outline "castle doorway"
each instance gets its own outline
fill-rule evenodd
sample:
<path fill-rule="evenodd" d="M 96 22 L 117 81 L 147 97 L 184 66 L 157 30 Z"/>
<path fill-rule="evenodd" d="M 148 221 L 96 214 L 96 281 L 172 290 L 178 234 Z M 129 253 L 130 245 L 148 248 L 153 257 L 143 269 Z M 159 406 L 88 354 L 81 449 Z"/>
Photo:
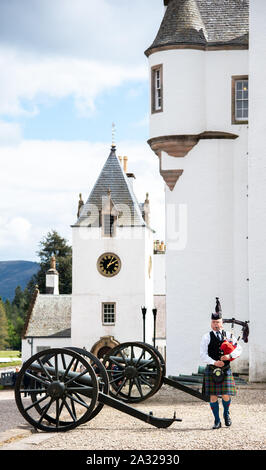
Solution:
<path fill-rule="evenodd" d="M 96 342 L 93 346 L 91 350 L 92 353 L 99 358 L 103 358 L 106 353 L 111 349 L 112 349 L 120 343 L 116 340 L 115 340 L 113 336 L 105 336 L 100 338 L 100 340 Z"/>

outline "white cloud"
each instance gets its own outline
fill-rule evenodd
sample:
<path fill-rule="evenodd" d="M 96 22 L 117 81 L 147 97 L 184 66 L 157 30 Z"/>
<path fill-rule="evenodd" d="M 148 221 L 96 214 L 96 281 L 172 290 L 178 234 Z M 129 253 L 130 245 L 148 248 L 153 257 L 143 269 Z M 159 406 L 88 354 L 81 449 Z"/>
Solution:
<path fill-rule="evenodd" d="M 2 147 L 0 157 L 1 172 L 0 177 L 1 194 L 0 203 L 0 259 L 28 259 L 35 260 L 39 242 L 51 229 L 55 229 L 71 243 L 71 226 L 76 220 L 79 193 L 81 192 L 85 202 L 109 154 L 110 148 L 109 144 L 103 143 L 47 141 L 23 141 L 16 147 Z M 158 160 L 147 144 L 132 142 L 119 142 L 117 146 L 117 155 L 128 155 L 128 171 L 135 173 L 134 188 L 139 202 L 143 202 L 148 191 L 151 207 L 151 226 L 156 230 L 155 239 L 164 239 L 164 184 L 158 170 Z"/>
<path fill-rule="evenodd" d="M 0 119 L 0 186 L 1 190 L 0 207 L 0 259 L 34 259 L 39 240 L 51 229 L 56 229 L 71 242 L 71 224 L 75 221 L 79 192 L 86 199 L 109 153 L 109 143 L 42 141 L 22 141 L 20 124 L 8 122 L 7 116 L 15 118 L 28 117 L 32 118 L 39 113 L 40 105 L 73 96 L 78 115 L 89 115 L 95 112 L 95 101 L 102 93 L 128 83 L 130 87 L 127 100 L 133 100 L 140 93 L 142 84 L 148 80 L 148 63 L 143 51 L 153 42 L 162 16 L 162 0 L 45 0 L 0 0 L 0 115 L 5 116 Z M 164 223 L 164 185 L 158 171 L 158 160 L 146 143 L 120 142 L 117 153 L 129 156 L 129 170 L 136 174 L 135 188 L 139 202 L 144 201 L 147 191 L 150 195 L 152 220 L 154 228 L 162 234 L 157 237 L 163 239 Z M 137 127 L 147 125 L 147 118 L 134 125 L 137 134 Z"/>
<path fill-rule="evenodd" d="M 153 41 L 162 17 L 163 9 L 163 0 L 33 0 L 0 0 L 0 40 L 2 44 L 9 45 L 23 51 L 28 50 L 43 56 L 64 56 L 101 61 L 108 60 L 113 63 L 135 64 L 146 61 L 143 52 Z"/>
<path fill-rule="evenodd" d="M 104 91 L 120 85 L 128 81 L 146 81 L 148 77 L 148 72 L 145 66 L 123 66 L 88 60 L 58 57 L 40 58 L 27 54 L 19 55 L 16 51 L 8 49 L 0 49 L 0 66 L 1 70 L 0 81 L 0 113 L 15 116 L 23 115 L 34 116 L 38 111 L 38 104 L 49 98 L 61 99 L 73 95 L 78 111 L 83 115 L 94 110 L 94 102 L 96 97 Z M 29 101 L 33 105 L 29 108 Z"/>
<path fill-rule="evenodd" d="M 31 226 L 30 222 L 26 219 L 18 216 L 19 217 L 14 217 L 9 219 L 2 217 L 0 219 L 0 249 L 5 247 L 14 245 L 18 244 L 22 244 L 29 241 L 30 235 Z"/>
<path fill-rule="evenodd" d="M 156 0 L 118 0 L 75 0 L 49 0 L 45 1 L 27 0 L 1 0 L 0 5 L 0 113 L 12 116 L 34 116 L 38 111 L 38 105 L 50 98 L 61 99 L 73 95 L 78 112 L 86 115 L 94 110 L 95 98 L 104 91 L 120 85 L 128 81 L 135 82 L 148 80 L 148 63 L 144 53 L 145 48 L 153 41 L 162 12 L 162 0 Z M 138 93 L 136 82 L 129 93 Z"/>
<path fill-rule="evenodd" d="M 0 120 L 0 146 L 19 145 L 17 144 L 21 141 L 22 135 L 21 128 L 19 124 L 18 123 L 14 123 L 6 122 Z"/>

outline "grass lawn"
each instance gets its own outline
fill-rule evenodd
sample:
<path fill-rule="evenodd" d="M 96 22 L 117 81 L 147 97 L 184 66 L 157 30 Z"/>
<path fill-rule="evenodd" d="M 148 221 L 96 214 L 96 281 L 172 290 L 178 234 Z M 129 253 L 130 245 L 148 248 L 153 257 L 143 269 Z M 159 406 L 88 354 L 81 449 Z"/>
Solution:
<path fill-rule="evenodd" d="M 4 350 L 0 351 L 0 369 L 6 367 L 14 366 L 18 366 L 21 365 L 21 352 L 19 351 L 7 350 Z M 1 358 L 13 358 L 15 359 L 11 362 L 1 362 Z"/>
<path fill-rule="evenodd" d="M 20 351 L 6 350 L 1 351 L 0 349 L 0 359 L 3 358 L 7 358 L 7 357 L 11 358 L 15 357 L 14 358 L 20 357 L 21 353 Z"/>

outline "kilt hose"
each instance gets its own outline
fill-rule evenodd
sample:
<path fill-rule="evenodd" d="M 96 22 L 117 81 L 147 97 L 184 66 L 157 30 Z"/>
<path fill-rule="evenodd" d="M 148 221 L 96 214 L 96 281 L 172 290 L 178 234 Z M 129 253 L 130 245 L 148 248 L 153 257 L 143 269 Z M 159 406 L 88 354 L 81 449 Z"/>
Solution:
<path fill-rule="evenodd" d="M 220 397 L 223 395 L 227 395 L 236 396 L 236 387 L 234 378 L 232 372 L 230 368 L 225 371 L 225 375 L 224 379 L 222 383 L 215 383 L 212 376 L 211 372 L 211 368 L 207 366 L 204 373 L 203 384 L 202 389 L 202 393 L 206 395 L 214 395 Z"/>

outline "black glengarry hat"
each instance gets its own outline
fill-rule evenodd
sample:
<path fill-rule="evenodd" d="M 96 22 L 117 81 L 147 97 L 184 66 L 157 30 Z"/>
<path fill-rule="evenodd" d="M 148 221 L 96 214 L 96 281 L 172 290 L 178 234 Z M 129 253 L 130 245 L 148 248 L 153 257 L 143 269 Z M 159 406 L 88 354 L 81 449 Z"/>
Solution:
<path fill-rule="evenodd" d="M 215 313 L 212 313 L 211 318 L 213 320 L 218 320 L 222 318 L 222 312 L 221 305 L 219 299 L 219 297 L 216 297 L 216 300 Z"/>

